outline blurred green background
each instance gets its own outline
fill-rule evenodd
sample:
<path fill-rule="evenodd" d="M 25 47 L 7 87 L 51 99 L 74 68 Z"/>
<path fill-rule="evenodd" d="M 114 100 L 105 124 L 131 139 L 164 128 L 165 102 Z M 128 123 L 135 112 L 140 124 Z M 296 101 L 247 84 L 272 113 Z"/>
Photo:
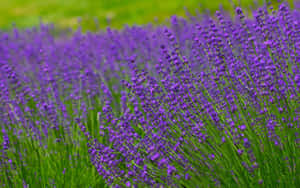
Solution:
<path fill-rule="evenodd" d="M 14 23 L 19 28 L 31 27 L 38 25 L 41 20 L 45 23 L 54 23 L 56 28 L 63 28 L 70 27 L 75 29 L 79 26 L 78 18 L 81 18 L 80 24 L 84 30 L 95 30 L 107 27 L 108 26 L 119 29 L 125 24 L 131 25 L 136 24 L 145 24 L 150 22 L 163 23 L 166 19 L 175 14 L 181 16 L 185 16 L 185 10 L 187 10 L 193 15 L 197 10 L 201 12 L 207 9 L 211 11 L 212 13 L 219 9 L 221 3 L 225 10 L 233 12 L 233 5 L 250 9 L 257 1 L 258 5 L 262 5 L 267 0 L 259 0 L 255 1 L 251 0 L 0 0 L 0 29 L 3 30 L 11 29 Z M 289 0 L 289 2 L 293 5 L 293 0 Z M 276 4 L 277 0 L 271 1 Z M 96 17 L 98 21 L 94 21 Z"/>

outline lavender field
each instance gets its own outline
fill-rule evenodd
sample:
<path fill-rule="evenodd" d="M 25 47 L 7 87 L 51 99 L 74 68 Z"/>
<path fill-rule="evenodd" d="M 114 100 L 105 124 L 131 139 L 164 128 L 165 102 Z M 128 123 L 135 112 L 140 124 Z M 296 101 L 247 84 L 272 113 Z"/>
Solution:
<path fill-rule="evenodd" d="M 277 9 L 265 6 L 255 10 L 251 17 L 240 8 L 236 8 L 235 17 L 221 10 L 210 16 L 203 14 L 184 19 L 176 16 L 171 17 L 169 26 L 155 26 L 151 25 L 126 27 L 121 30 L 108 29 L 97 33 L 76 31 L 71 36 L 62 34 L 54 37 L 55 29 L 53 25 L 41 25 L 37 28 L 22 30 L 15 29 L 9 32 L 0 32 L 0 187 L 146 187 L 178 187 L 187 188 L 200 187 L 277 187 L 296 188 L 300 186 L 300 8 L 291 8 L 283 2 Z"/>

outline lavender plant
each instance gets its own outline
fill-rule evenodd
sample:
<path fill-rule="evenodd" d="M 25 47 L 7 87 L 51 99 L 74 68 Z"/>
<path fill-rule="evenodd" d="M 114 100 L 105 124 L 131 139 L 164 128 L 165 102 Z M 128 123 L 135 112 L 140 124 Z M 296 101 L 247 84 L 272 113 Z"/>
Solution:
<path fill-rule="evenodd" d="M 283 3 L 278 9 L 263 7 L 253 12 L 253 18 L 248 17 L 240 8 L 236 8 L 236 15 L 233 19 L 223 11 L 217 11 L 214 17 L 192 17 L 189 21 L 173 16 L 170 27 L 160 26 L 127 27 L 119 31 L 109 29 L 105 32 L 83 34 L 79 29 L 69 38 L 53 38 L 53 26 L 42 25 L 38 28 L 21 31 L 16 29 L 10 33 L 0 33 L 0 122 L 1 128 L 0 147 L 0 183 L 5 187 L 74 187 L 216 187 L 300 187 L 299 158 L 300 68 L 300 24 L 298 20 L 300 14 L 298 9 L 293 10 Z"/>

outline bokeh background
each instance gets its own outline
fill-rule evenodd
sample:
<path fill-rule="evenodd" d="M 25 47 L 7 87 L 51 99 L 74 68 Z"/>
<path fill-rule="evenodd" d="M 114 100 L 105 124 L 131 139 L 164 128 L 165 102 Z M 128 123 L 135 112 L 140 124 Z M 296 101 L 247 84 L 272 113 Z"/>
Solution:
<path fill-rule="evenodd" d="M 114 28 L 121 28 L 125 24 L 132 25 L 137 24 L 139 25 L 149 23 L 163 23 L 171 16 L 175 14 L 179 16 L 185 16 L 187 10 L 190 14 L 194 15 L 198 12 L 202 12 L 208 10 L 212 13 L 219 9 L 221 4 L 225 10 L 232 12 L 234 10 L 234 6 L 240 6 L 249 10 L 257 5 L 261 5 L 265 2 L 271 2 L 264 0 L 0 0 L 0 30 L 8 30 L 15 26 L 19 28 L 25 28 L 39 25 L 40 22 L 47 23 L 54 23 L 56 28 L 67 28 L 69 27 L 75 29 L 80 25 L 83 30 L 96 30 L 110 26 Z M 278 0 L 273 0 L 271 1 L 274 5 L 278 4 Z M 293 0 L 288 0 L 292 7 L 293 5 Z"/>

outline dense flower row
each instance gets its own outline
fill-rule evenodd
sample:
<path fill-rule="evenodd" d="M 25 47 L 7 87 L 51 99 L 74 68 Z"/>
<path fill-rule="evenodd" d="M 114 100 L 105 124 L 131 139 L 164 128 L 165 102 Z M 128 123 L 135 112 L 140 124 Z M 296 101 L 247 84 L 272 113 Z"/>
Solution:
<path fill-rule="evenodd" d="M 9 149 L 14 150 L 9 140 L 9 132 L 22 139 L 25 133 L 44 147 L 47 139 L 54 136 L 57 140 L 75 137 L 77 125 L 88 139 L 88 151 L 93 165 L 108 184 L 118 187 L 127 186 L 177 186 L 194 187 L 200 184 L 254 186 L 258 184 L 275 185 L 274 180 L 283 181 L 283 185 L 296 186 L 299 181 L 296 170 L 299 166 L 299 148 L 300 105 L 300 23 L 298 19 L 300 11 L 290 9 L 283 3 L 277 11 L 265 7 L 253 12 L 253 19 L 247 18 L 241 9 L 237 7 L 235 20 L 220 11 L 216 12 L 215 19 L 205 16 L 201 18 L 193 18 L 189 21 L 172 16 L 170 27 L 127 27 L 120 31 L 108 30 L 97 34 L 76 32 L 70 39 L 54 38 L 51 27 L 43 26 L 38 30 L 19 31 L 15 29 L 13 33 L 0 33 L 0 123 L 2 130 L 1 167 L 3 174 L 8 164 L 13 164 L 6 154 Z M 87 120 L 93 110 L 99 108 L 96 127 L 92 128 Z M 72 114 L 68 111 L 71 105 L 74 110 Z M 270 172 L 279 169 L 281 172 Z"/>

